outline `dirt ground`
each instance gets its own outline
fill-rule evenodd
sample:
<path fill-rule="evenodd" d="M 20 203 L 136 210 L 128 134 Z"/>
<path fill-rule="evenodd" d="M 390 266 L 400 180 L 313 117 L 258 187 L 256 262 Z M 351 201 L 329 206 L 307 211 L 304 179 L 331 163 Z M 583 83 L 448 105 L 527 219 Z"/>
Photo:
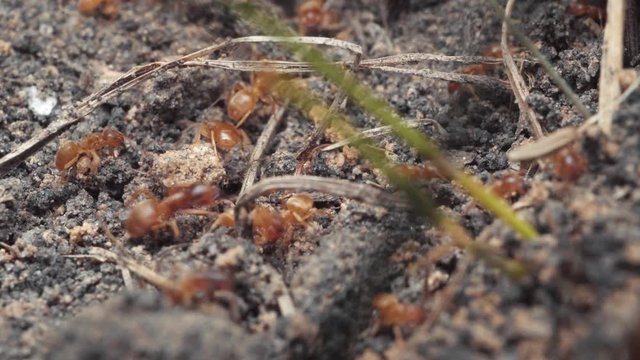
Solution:
<path fill-rule="evenodd" d="M 167 152 L 180 150 L 194 156 L 176 165 L 200 180 L 217 183 L 228 201 L 209 209 L 220 212 L 237 196 L 249 162 L 250 148 L 221 152 L 219 162 L 210 146 L 196 147 L 182 140 L 187 124 L 224 116 L 224 94 L 237 80 L 249 81 L 248 74 L 200 68 L 170 70 L 105 103 L 60 138 L 74 140 L 107 127 L 118 129 L 128 137 L 117 158 L 105 154 L 96 176 L 69 175 L 65 182 L 52 164 L 60 141 L 56 140 L 0 179 L 0 345 L 0 359 L 149 359 L 308 358 L 417 359 L 421 358 L 632 359 L 640 357 L 635 338 L 640 331 L 640 187 L 640 124 L 640 95 L 632 95 L 615 115 L 613 138 L 589 136 L 579 142 L 588 162 L 587 172 L 575 182 L 560 181 L 545 166 L 528 174 L 518 213 L 542 234 L 536 241 L 522 242 L 515 233 L 478 206 L 458 187 L 440 179 L 425 184 L 442 210 L 465 226 L 476 238 L 529 265 L 529 276 L 517 282 L 463 251 L 445 254 L 429 267 L 411 265 L 447 239 L 429 225 L 400 211 L 326 194 L 313 193 L 318 211 L 308 228 L 297 228 L 291 242 L 260 247 L 224 228 L 208 232 L 209 218 L 179 214 L 180 237 L 167 231 L 126 242 L 125 247 L 134 260 L 175 281 L 186 274 L 222 271 L 234 280 L 230 295 L 202 304 L 176 305 L 161 291 L 130 275 L 115 263 L 82 256 L 118 247 L 104 231 L 103 225 L 121 239 L 135 190 L 146 187 L 160 197 L 171 174 L 159 164 Z M 116 17 L 79 14 L 76 1 L 0 0 L 0 157 L 5 155 L 56 119 L 68 107 L 135 66 L 161 60 L 169 60 L 229 38 L 256 34 L 226 11 L 205 0 L 122 2 Z M 484 182 L 507 169 L 520 166 L 508 162 L 506 152 L 532 135 L 530 129 L 518 126 L 519 112 L 513 98 L 502 91 L 465 86 L 450 94 L 447 82 L 365 70 L 357 75 L 407 119 L 433 118 L 442 128 L 428 124 L 419 129 L 435 139 L 453 161 Z M 368 57 L 414 52 L 475 56 L 500 38 L 501 23 L 485 0 L 408 1 L 389 18 L 378 1 L 332 1 L 349 40 L 362 45 Z M 567 14 L 568 1 L 521 1 L 515 13 L 525 30 L 592 111 L 596 110 L 602 34 L 600 22 Z M 259 178 L 293 174 L 297 164 L 296 155 L 315 126 L 299 112 L 289 109 L 264 159 Z M 532 90 L 528 100 L 548 132 L 583 121 L 539 66 L 529 63 L 522 70 Z M 307 173 L 368 184 L 387 184 L 375 170 L 343 149 L 320 153 Z M 387 291 L 406 303 L 420 304 L 430 321 L 394 329 L 379 325 L 371 300 Z M 394 137 L 386 136 L 376 140 L 394 162 L 414 164 L 423 160 Z M 243 127 L 254 144 L 267 120 L 269 107 L 260 105 Z M 376 121 L 349 102 L 345 110 L 361 128 L 377 127 Z M 313 90 L 331 102 L 336 90 L 314 75 L 306 76 Z M 286 19 L 295 13 L 294 1 L 279 1 L 271 6 Z M 257 200 L 279 209 L 284 193 L 274 193 Z M 460 65 L 424 63 L 425 67 L 459 72 Z M 282 49 L 259 48 L 266 57 L 286 57 Z M 446 291 L 451 291 L 444 312 L 436 307 Z M 507 79 L 500 66 L 489 75 Z M 239 48 L 235 56 L 250 56 Z"/>

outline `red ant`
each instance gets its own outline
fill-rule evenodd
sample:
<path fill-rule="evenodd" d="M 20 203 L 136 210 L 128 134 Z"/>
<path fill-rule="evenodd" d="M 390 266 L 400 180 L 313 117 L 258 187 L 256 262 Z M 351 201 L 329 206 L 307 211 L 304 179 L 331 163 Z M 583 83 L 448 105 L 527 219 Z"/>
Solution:
<path fill-rule="evenodd" d="M 216 300 L 216 293 L 223 292 L 229 294 L 233 293 L 235 287 L 232 279 L 227 275 L 217 271 L 209 271 L 203 274 L 191 274 L 183 277 L 179 280 L 174 288 L 165 289 L 165 291 L 173 303 L 187 306 L 202 302 L 210 302 Z"/>
<path fill-rule="evenodd" d="M 568 7 L 568 11 L 571 15 L 579 17 L 587 17 L 595 21 L 599 21 L 604 22 L 606 19 L 606 8 L 599 6 L 590 5 L 583 0 L 572 0 Z"/>
<path fill-rule="evenodd" d="M 331 31 L 340 29 L 342 27 L 337 22 L 337 14 L 333 11 L 325 9 L 324 2 L 323 0 L 305 0 L 297 7 L 297 13 L 300 35 L 306 35 L 309 30 L 327 30 Z"/>
<path fill-rule="evenodd" d="M 294 228 L 299 225 L 308 226 L 308 221 L 316 212 L 313 199 L 309 194 L 303 193 L 291 196 L 284 204 L 286 209 L 280 212 L 264 207 L 257 207 L 252 214 L 252 223 L 254 235 L 254 240 L 257 245 L 265 245 L 280 240 L 287 244 L 290 241 L 293 235 Z"/>
<path fill-rule="evenodd" d="M 396 171 L 412 179 L 419 180 L 430 180 L 440 178 L 444 178 L 441 174 L 436 167 L 428 164 L 420 165 L 413 165 L 401 164 L 394 167 Z"/>
<path fill-rule="evenodd" d="M 306 226 L 310 218 L 315 214 L 317 210 L 314 206 L 313 198 L 308 194 L 303 193 L 291 196 L 284 204 L 286 210 L 278 211 L 270 207 L 259 205 L 252 210 L 249 216 L 251 220 L 254 243 L 259 246 L 263 246 L 274 243 L 279 240 L 286 242 L 291 238 L 295 226 L 301 225 Z M 220 226 L 231 228 L 235 227 L 235 223 L 233 210 L 228 210 L 219 215 L 212 227 Z"/>
<path fill-rule="evenodd" d="M 163 200 L 159 200 L 147 191 L 143 191 L 149 196 L 149 198 L 137 204 L 132 210 L 126 223 L 126 230 L 132 238 L 142 237 L 151 231 L 156 232 L 164 226 L 169 225 L 175 237 L 179 236 L 180 232 L 175 219 L 171 219 L 177 212 L 200 207 L 211 206 L 217 201 L 220 195 L 220 191 L 217 187 L 203 184 L 195 184 L 188 186 L 179 186 L 169 189 L 168 194 Z"/>
<path fill-rule="evenodd" d="M 55 162 L 56 168 L 60 171 L 65 171 L 77 164 L 77 172 L 84 174 L 89 170 L 92 174 L 96 174 L 101 161 L 98 151 L 106 146 L 112 155 L 115 155 L 115 149 L 123 145 L 125 138 L 123 134 L 113 129 L 104 129 L 103 131 L 90 134 L 76 142 L 70 141 L 63 142 L 56 153 Z"/>
<path fill-rule="evenodd" d="M 259 100 L 265 103 L 272 105 L 272 111 L 275 111 L 275 100 L 269 92 L 277 84 L 279 76 L 277 74 L 269 72 L 261 72 L 252 74 L 251 79 L 251 86 L 241 82 L 236 83 L 227 97 L 227 113 L 237 123 L 236 127 L 240 127 L 255 109 L 256 105 Z"/>
<path fill-rule="evenodd" d="M 550 158 L 554 168 L 554 175 L 562 180 L 571 182 L 577 180 L 586 171 L 587 163 L 586 158 L 573 146 L 567 146 L 553 153 Z"/>
<path fill-rule="evenodd" d="M 426 318 L 426 314 L 424 310 L 421 306 L 413 304 L 407 304 L 400 302 L 398 298 L 392 294 L 388 293 L 377 294 L 373 301 L 373 306 L 379 315 L 376 328 L 379 326 L 392 327 L 397 339 L 402 339 L 400 327 L 404 325 L 417 325 L 423 322 Z"/>
<path fill-rule="evenodd" d="M 283 236 L 285 229 L 285 225 L 284 220 L 280 214 L 274 209 L 264 206 L 256 206 L 253 210 L 250 215 L 254 237 L 254 243 L 259 246 L 263 246 L 274 242 L 278 240 Z"/>
<path fill-rule="evenodd" d="M 314 215 L 316 211 L 313 199 L 309 194 L 301 193 L 303 194 L 297 194 L 289 198 L 285 203 L 286 210 L 282 211 L 282 216 L 285 222 L 289 227 L 297 224 L 306 224 L 308 219 Z"/>
<path fill-rule="evenodd" d="M 481 64 L 473 64 L 465 66 L 460 72 L 467 75 L 486 75 L 496 67 L 497 64 L 483 63 Z M 480 54 L 485 57 L 500 59 L 503 57 L 502 49 L 500 44 L 489 44 Z M 453 93 L 460 89 L 461 84 L 457 82 L 448 82 L 448 92 Z M 521 50 L 517 48 L 511 48 L 512 52 L 517 51 Z"/>
<path fill-rule="evenodd" d="M 213 146 L 225 151 L 229 151 L 237 145 L 241 145 L 241 146 L 250 144 L 250 140 L 244 131 L 233 126 L 225 122 L 216 121 L 212 122 L 207 122 L 200 125 L 194 141 L 194 143 L 199 143 L 201 137 L 209 138 Z"/>
<path fill-rule="evenodd" d="M 524 194 L 525 190 L 524 180 L 520 174 L 512 172 L 509 172 L 494 180 L 491 188 L 494 193 L 508 200 L 515 198 Z"/>
<path fill-rule="evenodd" d="M 118 5 L 120 1 L 118 0 L 79 0 L 78 4 L 78 8 L 79 12 L 86 15 L 94 13 L 99 10 L 101 14 L 107 17 L 113 18 L 118 15 L 119 10 Z"/>

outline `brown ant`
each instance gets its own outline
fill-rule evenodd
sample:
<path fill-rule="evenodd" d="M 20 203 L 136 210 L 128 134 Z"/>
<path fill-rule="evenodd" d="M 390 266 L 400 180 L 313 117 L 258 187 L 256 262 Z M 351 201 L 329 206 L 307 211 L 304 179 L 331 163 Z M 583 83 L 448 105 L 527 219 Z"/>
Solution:
<path fill-rule="evenodd" d="M 227 113 L 237 123 L 236 127 L 240 127 L 255 109 L 257 102 L 260 101 L 272 105 L 272 111 L 275 110 L 275 98 L 269 93 L 277 83 L 279 77 L 277 74 L 269 72 L 252 73 L 251 80 L 251 86 L 241 82 L 236 83 L 227 97 Z"/>
<path fill-rule="evenodd" d="M 110 18 L 116 17 L 119 11 L 118 6 L 120 0 L 79 0 L 78 5 L 78 11 L 85 15 L 94 13 L 98 11 L 103 15 Z"/>
<path fill-rule="evenodd" d="M 309 194 L 303 193 L 294 195 L 288 199 L 285 203 L 286 210 L 282 211 L 282 216 L 285 222 L 289 227 L 297 224 L 306 224 L 307 220 L 315 214 L 316 210 L 314 207 L 314 202 L 312 197 Z"/>
<path fill-rule="evenodd" d="M 299 225 L 307 226 L 308 221 L 316 212 L 313 199 L 309 194 L 295 194 L 284 203 L 286 210 L 278 212 L 277 210 L 264 206 L 258 206 L 252 211 L 250 215 L 254 237 L 254 241 L 257 245 L 262 246 L 273 243 L 279 240 L 285 243 L 289 242 L 293 235 L 294 228 Z"/>
<path fill-rule="evenodd" d="M 224 212 L 219 215 L 214 223 L 211 228 L 212 230 L 220 226 L 228 228 L 234 228 L 235 226 L 234 211 L 233 209 L 228 209 L 228 210 Z"/>
<path fill-rule="evenodd" d="M 417 325 L 421 323 L 426 319 L 426 315 L 425 311 L 421 306 L 413 304 L 407 304 L 400 302 L 398 298 L 392 294 L 388 293 L 377 294 L 373 301 L 373 306 L 378 314 L 378 319 L 377 326 L 392 327 L 397 339 L 401 339 L 400 327 L 404 325 Z"/>
<path fill-rule="evenodd" d="M 524 180 L 520 174 L 513 172 L 509 172 L 495 179 L 494 180 L 491 186 L 492 191 L 499 196 L 509 200 L 513 199 L 524 194 L 525 190 Z"/>
<path fill-rule="evenodd" d="M 126 223 L 126 230 L 132 238 L 138 238 L 143 236 L 151 231 L 156 232 L 164 226 L 169 225 L 175 237 L 179 236 L 180 232 L 175 219 L 171 218 L 178 212 L 200 207 L 212 206 L 218 199 L 220 195 L 219 189 L 215 186 L 200 184 L 185 186 L 179 186 L 169 189 L 168 194 L 163 200 L 159 200 L 147 191 L 144 191 L 149 198 L 137 204 L 132 210 Z"/>
<path fill-rule="evenodd" d="M 285 225 L 284 220 L 280 214 L 280 213 L 273 209 L 268 207 L 259 205 L 254 208 L 250 215 L 252 224 L 252 229 L 254 236 L 254 243 L 259 246 L 263 246 L 274 242 L 278 240 L 283 236 L 285 229 Z"/>
<path fill-rule="evenodd" d="M 310 218 L 315 214 L 317 210 L 314 206 L 313 198 L 309 194 L 303 193 L 291 196 L 284 204 L 286 210 L 278 211 L 270 207 L 259 205 L 254 208 L 249 216 L 251 220 L 254 243 L 259 246 L 263 246 L 274 243 L 279 240 L 287 243 L 292 237 L 294 228 L 300 225 L 307 226 Z M 235 227 L 234 213 L 232 208 L 219 215 L 212 228 L 219 226 L 230 228 Z"/>
<path fill-rule="evenodd" d="M 583 0 L 572 0 L 568 8 L 568 12 L 572 15 L 578 17 L 587 17 L 595 21 L 599 21 L 604 22 L 606 19 L 606 8 L 599 6 L 592 5 L 587 3 Z"/>
<path fill-rule="evenodd" d="M 564 181 L 572 182 L 578 179 L 586 171 L 587 163 L 586 158 L 573 146 L 566 146 L 551 155 L 550 158 L 554 168 L 554 175 Z"/>
<path fill-rule="evenodd" d="M 84 174 L 89 170 L 92 174 L 96 174 L 101 161 L 98 151 L 106 146 L 113 156 L 116 148 L 122 146 L 125 140 L 125 136 L 116 130 L 112 129 L 104 129 L 103 131 L 90 134 L 76 142 L 70 141 L 63 142 L 56 153 L 55 162 L 55 166 L 60 172 L 65 171 L 77 164 L 77 172 Z"/>
<path fill-rule="evenodd" d="M 401 174 L 412 179 L 419 180 L 430 180 L 440 178 L 444 178 L 437 168 L 433 166 L 428 164 L 420 165 L 414 165 L 400 164 L 402 165 L 397 165 L 393 168 Z"/>
<path fill-rule="evenodd" d="M 497 64 L 483 63 L 481 64 L 471 64 L 466 66 L 462 68 L 461 73 L 468 75 L 486 75 L 493 70 Z M 494 43 L 486 47 L 480 54 L 485 57 L 500 59 L 503 57 L 502 49 L 500 44 Z M 448 92 L 453 93 L 460 89 L 461 84 L 453 81 L 448 83 Z M 512 52 L 522 51 L 521 49 L 515 48 L 511 48 Z"/>
<path fill-rule="evenodd" d="M 250 144 L 250 140 L 244 131 L 235 127 L 232 125 L 225 122 L 217 121 L 212 122 L 206 122 L 200 125 L 194 141 L 194 143 L 199 143 L 202 136 L 210 140 L 213 146 L 224 151 L 228 151 L 238 145 L 246 145 Z"/>
<path fill-rule="evenodd" d="M 183 277 L 179 280 L 174 288 L 170 288 L 165 290 L 172 303 L 182 305 L 188 306 L 199 303 L 215 301 L 217 293 L 224 292 L 228 294 L 232 294 L 235 288 L 233 280 L 225 274 L 218 271 L 209 271 L 202 274 L 191 274 Z"/>
<path fill-rule="evenodd" d="M 324 0 L 305 0 L 297 7 L 297 13 L 300 35 L 306 35 L 311 30 L 313 31 L 324 30 L 332 31 L 341 29 L 341 25 L 337 23 L 337 14 L 333 11 L 325 9 Z"/>

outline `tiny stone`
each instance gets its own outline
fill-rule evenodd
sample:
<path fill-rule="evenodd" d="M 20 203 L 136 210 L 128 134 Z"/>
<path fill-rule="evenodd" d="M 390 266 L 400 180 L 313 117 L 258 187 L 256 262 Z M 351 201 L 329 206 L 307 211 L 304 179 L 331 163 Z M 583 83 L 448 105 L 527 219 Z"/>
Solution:
<path fill-rule="evenodd" d="M 503 340 L 494 332 L 490 329 L 481 325 L 477 324 L 472 326 L 470 330 L 472 339 L 471 343 L 475 347 L 483 351 L 494 353 L 499 351 L 503 346 Z"/>
<path fill-rule="evenodd" d="M 631 243 L 626 246 L 624 253 L 624 259 L 627 264 L 634 266 L 640 266 L 640 243 L 634 242 L 636 243 Z"/>
<path fill-rule="evenodd" d="M 549 320 L 549 316 L 543 308 L 517 308 L 511 312 L 511 322 L 513 326 L 513 334 L 518 337 L 535 339 L 536 338 L 545 338 L 551 335 L 551 326 Z"/>
<path fill-rule="evenodd" d="M 57 104 L 57 98 L 49 96 L 44 98 L 40 96 L 39 92 L 35 86 L 32 86 L 27 89 L 28 105 L 29 109 L 37 116 L 49 116 Z"/>
<path fill-rule="evenodd" d="M 446 283 L 449 278 L 449 274 L 443 272 L 439 270 L 436 270 L 429 275 L 427 282 L 429 291 L 432 292 L 442 287 Z"/>

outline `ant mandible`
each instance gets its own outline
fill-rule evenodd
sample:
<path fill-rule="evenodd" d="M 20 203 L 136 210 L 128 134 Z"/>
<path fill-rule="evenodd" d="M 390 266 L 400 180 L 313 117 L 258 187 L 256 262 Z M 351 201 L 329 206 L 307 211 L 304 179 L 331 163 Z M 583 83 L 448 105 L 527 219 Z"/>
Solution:
<path fill-rule="evenodd" d="M 161 228 L 167 225 L 170 226 L 174 236 L 178 237 L 180 233 L 176 220 L 172 218 L 177 212 L 202 207 L 211 206 L 217 201 L 220 195 L 219 189 L 215 186 L 200 184 L 185 186 L 179 186 L 169 189 L 168 194 L 163 200 L 159 200 L 147 191 L 143 191 L 149 198 L 137 204 L 131 212 L 125 226 L 127 231 L 132 238 L 138 238 L 143 236 L 151 231 L 156 232 Z"/>
<path fill-rule="evenodd" d="M 115 149 L 123 144 L 125 140 L 125 136 L 117 130 L 111 129 L 104 129 L 103 131 L 90 134 L 76 142 L 70 141 L 63 142 L 56 153 L 55 162 L 55 166 L 60 172 L 65 171 L 78 163 L 78 173 L 86 173 L 87 168 L 92 174 L 96 174 L 101 161 L 98 151 L 107 146 L 111 155 L 115 155 Z"/>

